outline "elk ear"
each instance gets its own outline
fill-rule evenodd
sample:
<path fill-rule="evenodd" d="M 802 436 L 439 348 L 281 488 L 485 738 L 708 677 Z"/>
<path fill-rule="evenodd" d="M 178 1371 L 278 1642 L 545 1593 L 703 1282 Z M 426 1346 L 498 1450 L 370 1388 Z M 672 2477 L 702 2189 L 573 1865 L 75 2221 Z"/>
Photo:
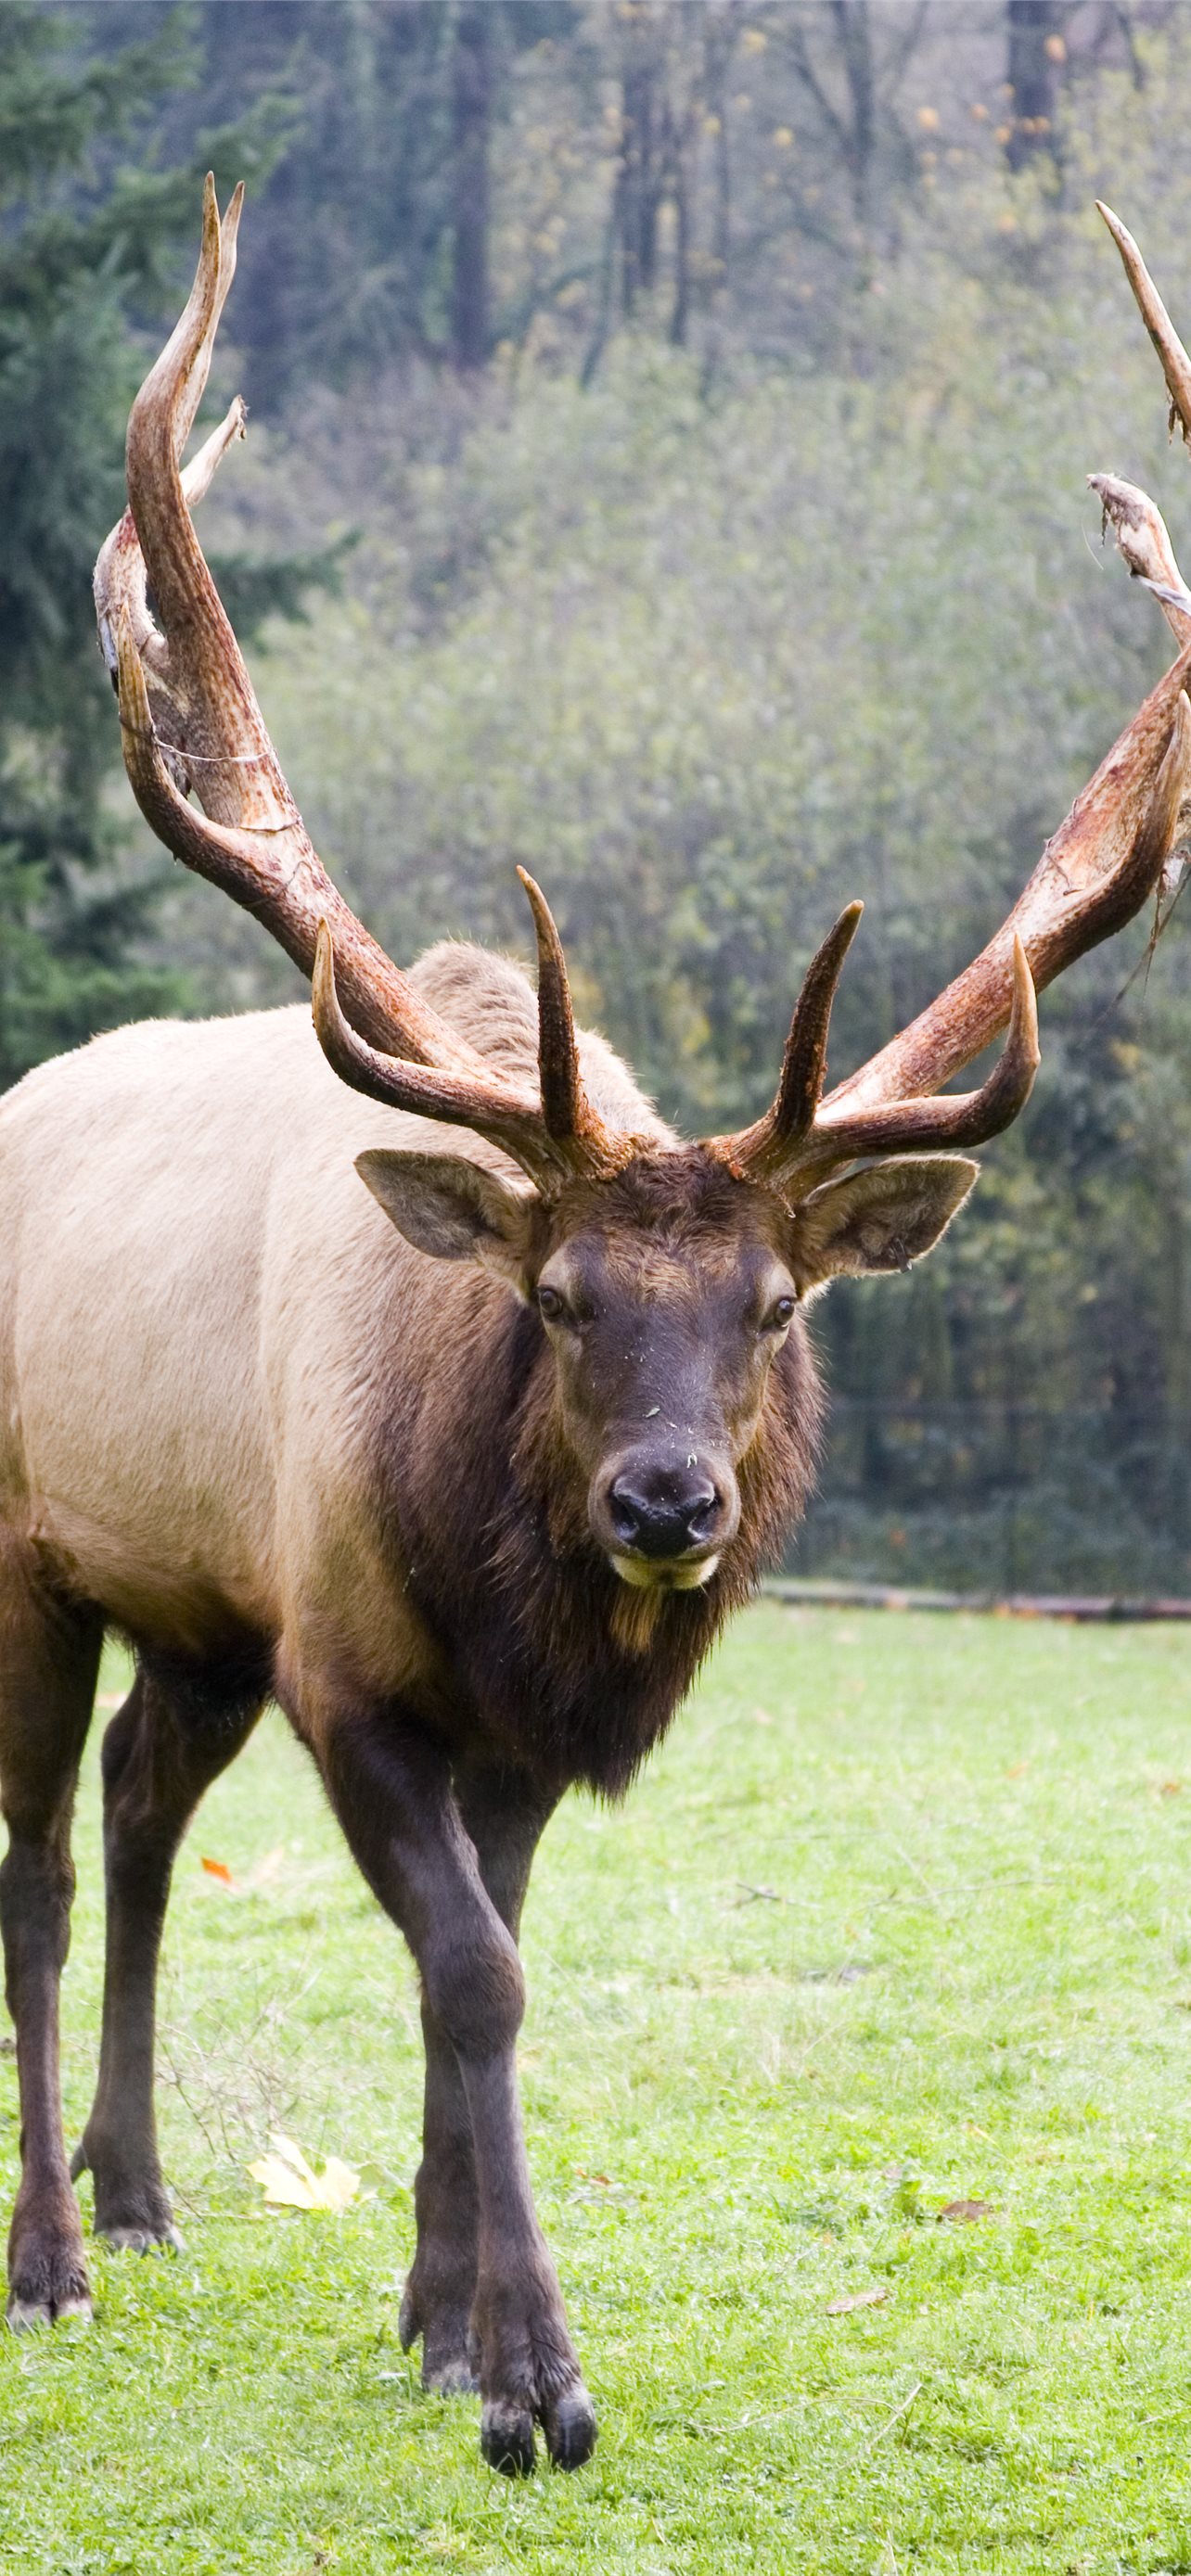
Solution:
<path fill-rule="evenodd" d="M 354 1167 L 399 1232 L 419 1251 L 444 1260 L 470 1259 L 495 1272 L 522 1295 L 527 1294 L 526 1268 L 539 1201 L 531 1187 L 520 1188 L 460 1155 L 436 1155 L 371 1148 L 357 1156 Z"/>
<path fill-rule="evenodd" d="M 791 1265 L 801 1297 L 814 1294 L 838 1275 L 867 1275 L 904 1270 L 929 1251 L 968 1197 L 980 1168 L 968 1158 L 907 1157 L 870 1166 L 814 1191 L 794 1215 Z"/>

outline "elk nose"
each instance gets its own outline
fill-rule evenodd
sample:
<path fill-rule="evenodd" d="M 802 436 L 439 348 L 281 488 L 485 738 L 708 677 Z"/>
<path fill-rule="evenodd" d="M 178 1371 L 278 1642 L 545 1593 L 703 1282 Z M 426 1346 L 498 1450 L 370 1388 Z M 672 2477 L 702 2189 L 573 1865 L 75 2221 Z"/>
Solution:
<path fill-rule="evenodd" d="M 720 1504 L 720 1494 L 708 1478 L 700 1476 L 684 1479 L 679 1492 L 671 1481 L 669 1491 L 644 1492 L 631 1475 L 623 1474 L 616 1479 L 609 1496 L 610 1514 L 616 1537 L 623 1546 L 648 1559 L 662 1561 L 680 1557 L 704 1542 Z"/>

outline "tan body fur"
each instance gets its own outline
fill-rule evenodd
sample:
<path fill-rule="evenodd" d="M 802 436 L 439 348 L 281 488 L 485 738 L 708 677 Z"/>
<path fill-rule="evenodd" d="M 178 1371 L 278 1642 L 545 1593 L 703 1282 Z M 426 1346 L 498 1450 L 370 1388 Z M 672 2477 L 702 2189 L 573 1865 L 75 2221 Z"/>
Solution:
<path fill-rule="evenodd" d="M 247 1634 L 271 1640 L 308 1697 L 322 1656 L 346 1659 L 369 1697 L 433 1684 L 437 1658 L 376 1518 L 377 1431 L 405 1402 L 395 1390 L 440 1371 L 458 1332 L 483 1330 L 483 1308 L 505 1308 L 508 1289 L 475 1270 L 449 1267 L 413 1250 L 386 1220 L 352 1166 L 366 1146 L 451 1146 L 498 1169 L 503 1158 L 464 1132 L 456 1139 L 353 1094 L 332 1074 L 301 1005 L 237 1019 L 133 1026 L 35 1071 L 0 1107 L 0 1530 L 34 1547 L 49 1584 L 96 1603 L 135 1639 L 205 1656 Z M 418 985 L 481 1051 L 531 1072 L 537 1033 L 533 994 L 519 969 L 483 951 L 443 945 L 415 969 Z M 582 1042 L 587 1080 L 609 1115 L 666 1136 L 611 1049 L 593 1037 Z"/>

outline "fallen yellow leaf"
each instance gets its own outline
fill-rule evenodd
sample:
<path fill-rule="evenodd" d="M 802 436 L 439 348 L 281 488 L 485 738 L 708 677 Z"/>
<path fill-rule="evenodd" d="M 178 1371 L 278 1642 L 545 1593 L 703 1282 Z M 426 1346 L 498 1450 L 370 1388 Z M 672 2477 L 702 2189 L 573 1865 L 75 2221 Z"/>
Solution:
<path fill-rule="evenodd" d="M 341 2211 L 360 2195 L 360 2175 L 337 2157 L 328 2157 L 317 2175 L 298 2145 L 282 2133 L 270 2133 L 271 2152 L 248 2165 L 249 2176 L 260 2184 L 268 2206 Z"/>

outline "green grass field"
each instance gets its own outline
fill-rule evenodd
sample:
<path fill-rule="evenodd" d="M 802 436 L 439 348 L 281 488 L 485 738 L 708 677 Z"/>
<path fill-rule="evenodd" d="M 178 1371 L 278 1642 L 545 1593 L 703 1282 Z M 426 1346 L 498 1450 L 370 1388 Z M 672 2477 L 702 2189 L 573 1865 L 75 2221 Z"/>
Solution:
<path fill-rule="evenodd" d="M 173 2262 L 95 2255 L 96 2327 L 0 2345 L 0 2565 L 31 2571 L 363 2576 L 388 2569 L 714 2571 L 1191 2571 L 1191 1640 L 1179 1633 L 763 1609 L 744 1619 L 623 1813 L 570 1801 L 547 1835 L 524 1933 L 531 1997 L 522 2053 L 531 2163 L 603 2431 L 590 2469 L 511 2486 L 480 2465 L 475 2402 L 426 2400 L 397 2339 L 397 2296 L 409 2254 L 420 2091 L 414 1981 L 406 1958 L 352 1869 L 305 1761 L 275 1718 L 210 1797 L 178 1866 L 164 1990 L 161 2116 L 188 2251 Z M 76 2134 L 87 2108 L 97 2037 L 101 1921 L 94 1746 L 78 1817 L 79 1896 L 66 1997 L 67 2123 Z M 375 2198 L 340 2214 L 268 2215 L 246 2167 L 280 2127 L 308 2152 L 382 2167 Z M 0 2178 L 11 2197 L 17 2142 L 14 2071 L 0 2059 Z M 955 2201 L 987 2203 L 975 2220 L 938 2218 Z"/>

